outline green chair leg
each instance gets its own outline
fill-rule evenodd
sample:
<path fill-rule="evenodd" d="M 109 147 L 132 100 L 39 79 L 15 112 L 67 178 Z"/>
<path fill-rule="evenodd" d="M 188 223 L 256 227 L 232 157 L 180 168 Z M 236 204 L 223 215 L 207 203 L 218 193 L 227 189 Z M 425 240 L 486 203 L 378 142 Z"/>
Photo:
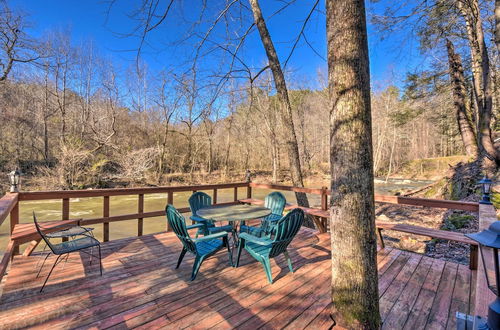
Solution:
<path fill-rule="evenodd" d="M 234 266 L 232 257 L 232 253 L 229 242 L 227 237 L 224 237 L 223 240 L 223 245 L 227 247 L 228 255 L 231 268 L 232 267 Z"/>
<path fill-rule="evenodd" d="M 287 261 L 290 272 L 294 272 L 291 259 L 289 256 L 288 252 L 285 250 L 283 253 Z"/>
<path fill-rule="evenodd" d="M 183 248 L 179 257 L 176 267 L 176 269 L 178 269 L 187 251 L 185 248 Z"/>
<path fill-rule="evenodd" d="M 274 283 L 273 282 L 272 276 L 271 269 L 270 259 L 269 258 L 265 258 L 261 261 L 264 267 L 264 269 L 266 273 L 267 278 L 270 284 Z"/>
<path fill-rule="evenodd" d="M 241 252 L 245 244 L 244 243 L 245 241 L 244 240 L 240 240 L 238 246 L 237 256 L 236 265 L 235 267 L 238 267 L 239 265 L 239 263 Z"/>
<path fill-rule="evenodd" d="M 194 281 L 197 275 L 201 265 L 205 258 L 202 256 L 196 256 L 193 267 L 191 281 Z"/>

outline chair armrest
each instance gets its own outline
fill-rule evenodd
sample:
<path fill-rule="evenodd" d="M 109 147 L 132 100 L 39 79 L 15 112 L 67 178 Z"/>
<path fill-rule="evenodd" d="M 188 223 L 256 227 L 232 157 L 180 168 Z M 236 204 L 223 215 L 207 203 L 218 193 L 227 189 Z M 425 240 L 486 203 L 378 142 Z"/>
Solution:
<path fill-rule="evenodd" d="M 252 226 L 241 225 L 240 228 L 240 232 L 243 233 L 249 233 L 251 234 L 252 232 L 259 233 L 259 234 L 264 232 L 263 228 Z"/>
<path fill-rule="evenodd" d="M 226 226 L 214 227 L 209 227 L 208 230 L 211 233 L 215 233 L 223 231 L 230 232 L 233 230 L 233 226 L 231 225 L 224 225 Z"/>
<path fill-rule="evenodd" d="M 191 230 L 189 229 L 202 228 L 204 227 L 204 224 L 194 224 L 192 225 L 186 226 L 186 229 Z"/>
<path fill-rule="evenodd" d="M 193 215 L 189 217 L 191 218 L 190 219 L 197 222 L 206 222 L 209 220 L 204 218 L 203 218 L 199 216 Z"/>
<path fill-rule="evenodd" d="M 239 236 L 239 238 L 247 241 L 261 245 L 268 245 L 272 243 L 273 243 L 273 241 L 269 239 L 265 238 L 260 238 L 250 234 L 246 233 L 241 233 Z"/>
<path fill-rule="evenodd" d="M 229 234 L 226 232 L 220 232 L 218 233 L 209 235 L 194 239 L 192 240 L 195 242 L 200 242 L 208 240 L 218 239 L 219 238 L 225 237 Z"/>

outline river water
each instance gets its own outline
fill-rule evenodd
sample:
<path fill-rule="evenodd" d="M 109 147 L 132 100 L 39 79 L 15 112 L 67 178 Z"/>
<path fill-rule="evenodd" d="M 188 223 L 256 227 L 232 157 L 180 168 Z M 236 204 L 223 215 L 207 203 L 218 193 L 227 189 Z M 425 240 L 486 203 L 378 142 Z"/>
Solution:
<path fill-rule="evenodd" d="M 26 201 L 20 203 L 20 223 L 31 223 L 33 210 L 40 221 L 61 220 L 62 212 L 62 200 L 43 200 L 41 201 Z M 80 218 L 85 219 L 102 217 L 103 197 L 91 197 L 89 198 L 76 198 L 70 200 L 70 219 Z M 397 191 L 405 191 L 412 190 L 428 185 L 432 181 L 418 181 L 398 179 L 390 179 L 386 182 L 381 179 L 375 179 L 375 189 L 377 194 L 392 195 Z M 137 213 L 138 196 L 110 196 L 110 215 L 113 216 L 126 214 Z M 137 219 L 110 223 L 110 240 L 133 236 L 137 235 Z M 144 196 L 144 212 L 164 210 L 167 199 L 167 194 L 161 194 L 150 194 Z M 157 233 L 165 230 L 166 222 L 165 217 L 145 218 L 143 234 Z M 2 255 L 8 243 L 9 218 L 0 226 L 0 255 Z M 188 206 L 188 199 L 192 192 L 180 192 L 174 194 L 174 205 L 179 208 Z M 218 203 L 233 201 L 233 189 L 222 189 L 218 191 Z M 263 199 L 271 191 L 263 189 L 253 189 L 252 194 L 253 198 Z M 320 195 L 308 195 L 311 206 L 320 206 Z M 96 238 L 102 239 L 102 224 L 96 224 L 94 232 Z M 289 202 L 296 203 L 294 192 L 285 191 L 284 194 Z M 308 187 L 316 187 L 329 186 L 327 182 L 306 183 Z M 239 198 L 246 198 L 246 188 L 238 188 Z M 211 190 L 206 192 L 211 195 Z M 188 217 L 189 213 L 184 215 Z"/>

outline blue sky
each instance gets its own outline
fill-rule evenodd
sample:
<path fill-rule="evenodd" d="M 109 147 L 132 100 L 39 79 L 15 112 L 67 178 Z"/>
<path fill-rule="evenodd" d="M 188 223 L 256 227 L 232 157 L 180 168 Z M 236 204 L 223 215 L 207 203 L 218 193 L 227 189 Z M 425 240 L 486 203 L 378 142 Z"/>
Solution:
<path fill-rule="evenodd" d="M 138 6 L 140 0 L 116 0 L 110 15 L 106 15 L 108 4 L 101 0 L 10 0 L 10 4 L 28 13 L 29 19 L 33 24 L 31 31 L 34 35 L 41 35 L 47 31 L 55 29 L 71 29 L 73 43 L 77 45 L 83 41 L 92 41 L 101 54 L 111 57 L 118 64 L 125 67 L 135 64 L 136 51 L 126 51 L 136 49 L 140 43 L 137 38 L 120 36 L 131 31 L 135 24 L 127 15 Z M 405 73 L 425 66 L 426 59 L 418 54 L 417 40 L 412 40 L 408 31 L 400 31 L 382 40 L 373 27 L 369 24 L 369 40 L 372 82 L 378 84 L 394 83 L 400 85 Z M 178 39 L 185 31 L 186 27 L 173 16 L 169 21 L 158 28 L 148 36 L 147 42 L 153 47 L 146 47 L 141 57 L 153 71 L 174 67 L 192 51 L 192 44 L 181 44 L 174 47 L 170 44 Z M 299 1 L 268 21 L 268 27 L 282 62 L 288 55 L 294 39 L 298 32 L 314 0 Z M 315 80 L 319 69 L 326 73 L 326 63 L 301 41 L 290 61 L 289 65 L 297 79 L 307 81 Z M 308 39 L 318 53 L 326 58 L 326 46 L 324 4 L 323 0 L 319 4 L 320 13 L 315 13 L 308 25 L 306 33 Z M 265 62 L 265 54 L 256 30 L 246 43 L 244 50 L 245 61 L 257 68 Z M 279 1 L 266 0 L 261 2 L 263 13 L 267 17 L 281 5 Z M 392 2 L 388 0 L 367 4 L 370 12 L 379 11 Z M 213 59 L 203 62 L 207 66 L 216 65 Z M 184 2 L 191 5 L 197 2 L 193 0 Z"/>

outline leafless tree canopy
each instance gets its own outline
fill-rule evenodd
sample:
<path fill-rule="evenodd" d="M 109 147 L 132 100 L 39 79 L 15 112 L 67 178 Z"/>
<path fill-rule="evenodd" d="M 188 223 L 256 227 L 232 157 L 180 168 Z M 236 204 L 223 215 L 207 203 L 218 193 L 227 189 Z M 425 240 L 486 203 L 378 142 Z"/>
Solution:
<path fill-rule="evenodd" d="M 32 62 L 39 58 L 38 51 L 38 46 L 36 41 L 28 36 L 25 30 L 28 26 L 24 14 L 12 12 L 7 5 L 6 0 L 1 0 L 0 5 L 0 82 L 5 81 L 16 63 L 27 63 Z"/>

